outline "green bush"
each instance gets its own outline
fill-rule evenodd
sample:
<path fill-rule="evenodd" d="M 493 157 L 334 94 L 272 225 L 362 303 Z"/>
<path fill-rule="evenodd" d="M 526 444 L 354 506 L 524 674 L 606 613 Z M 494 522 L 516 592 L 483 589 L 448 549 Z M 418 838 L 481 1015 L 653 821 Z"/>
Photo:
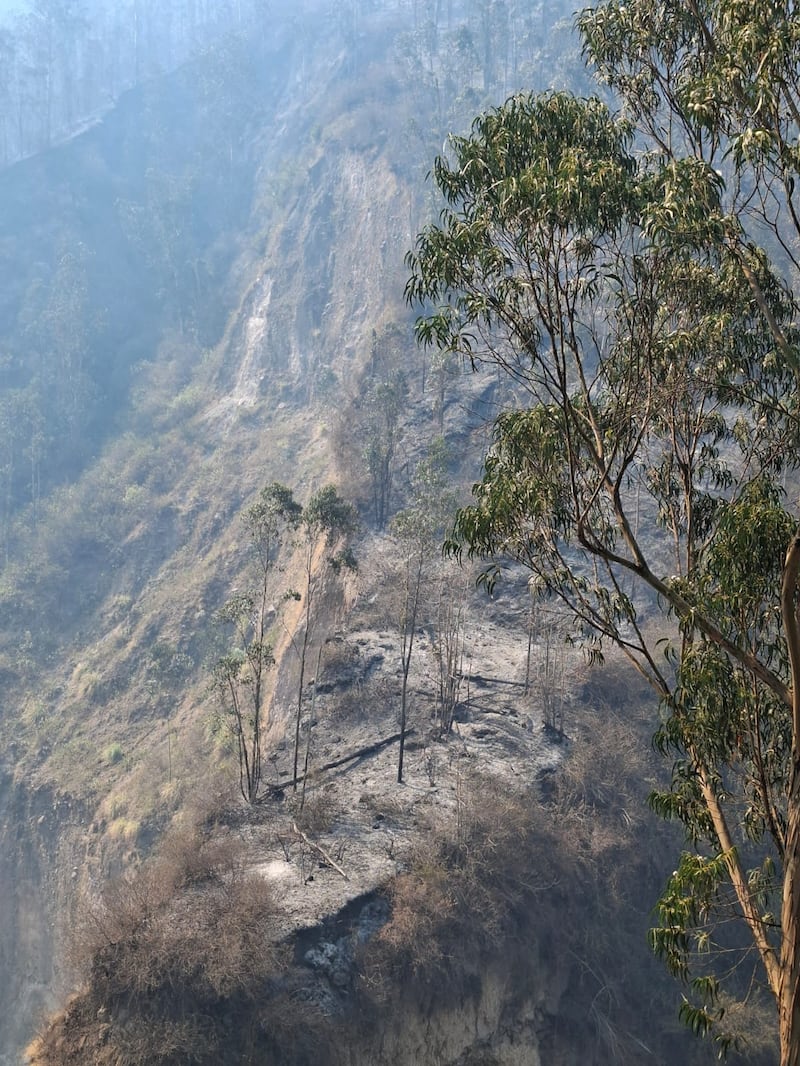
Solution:
<path fill-rule="evenodd" d="M 124 754 L 123 749 L 119 743 L 115 742 L 107 747 L 104 754 L 105 760 L 111 765 L 115 765 L 123 760 Z"/>

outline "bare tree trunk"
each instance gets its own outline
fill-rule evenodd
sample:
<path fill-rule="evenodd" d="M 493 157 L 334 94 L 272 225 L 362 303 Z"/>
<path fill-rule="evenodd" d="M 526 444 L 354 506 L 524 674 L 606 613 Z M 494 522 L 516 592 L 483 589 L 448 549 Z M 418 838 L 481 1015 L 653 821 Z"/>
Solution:
<path fill-rule="evenodd" d="M 464 590 L 460 588 L 458 602 L 454 603 L 451 583 L 443 579 L 440 590 L 435 647 L 439 677 L 438 721 L 440 735 L 448 735 L 451 731 L 455 712 L 459 697 L 463 673 L 464 637 Z"/>
<path fill-rule="evenodd" d="M 533 603 L 531 603 L 529 610 L 526 663 L 526 667 L 524 693 L 527 697 L 530 689 L 530 675 L 535 616 L 534 614 Z"/>
<path fill-rule="evenodd" d="M 317 660 L 315 677 L 313 683 L 312 697 L 310 714 L 308 723 L 303 774 L 303 783 L 301 793 L 300 811 L 302 811 L 304 807 L 309 768 L 311 739 L 316 703 L 317 686 L 319 678 L 323 646 L 321 645 L 319 649 Z"/>
<path fill-rule="evenodd" d="M 297 710 L 296 715 L 293 766 L 293 791 L 297 791 L 301 719 L 302 715 L 304 677 L 308 645 L 310 637 L 311 611 L 311 586 L 310 576 L 306 591 L 306 614 L 303 640 L 300 655 L 300 672 L 298 684 Z"/>
<path fill-rule="evenodd" d="M 781 1066 L 800 1066 L 800 765 L 795 744 L 787 817 L 786 846 L 785 852 L 782 915 L 782 948 L 780 970 L 779 1010 L 779 1024 L 781 1055 Z"/>
<path fill-rule="evenodd" d="M 800 530 L 795 535 L 787 551 L 784 570 L 781 601 L 782 617 L 791 668 L 792 690 L 792 767 L 788 793 L 786 838 L 783 875 L 782 928 L 782 944 L 778 1001 L 781 1066 L 800 1066 L 800 625 L 798 621 L 798 583 L 800 579 Z"/>
<path fill-rule="evenodd" d="M 403 611 L 403 629 L 401 637 L 401 652 L 402 676 L 400 730 L 397 783 L 403 784 L 405 742 L 407 730 L 407 704 L 408 682 L 418 610 L 424 563 L 424 555 L 421 548 L 416 560 L 416 571 L 412 585 L 407 576 L 406 599 Z"/>
<path fill-rule="evenodd" d="M 298 764 L 300 760 L 300 726 L 303 716 L 303 684 L 305 680 L 305 661 L 308 654 L 308 643 L 310 639 L 311 621 L 311 602 L 314 598 L 314 583 L 313 579 L 314 557 L 314 543 L 309 540 L 306 549 L 305 574 L 305 627 L 303 631 L 303 643 L 300 650 L 300 679 L 298 683 L 298 712 L 294 722 L 294 763 L 292 767 L 291 784 L 292 792 L 298 792 Z"/>
<path fill-rule="evenodd" d="M 691 751 L 691 757 L 697 769 L 701 792 L 719 842 L 720 849 L 743 916 L 765 969 L 770 990 L 777 996 L 781 983 L 781 966 L 767 936 L 767 927 L 754 901 L 747 879 L 746 873 L 743 869 L 721 805 L 706 769 L 695 751 Z"/>
<path fill-rule="evenodd" d="M 408 665 L 410 665 L 411 644 L 409 644 L 408 658 L 404 656 L 403 667 L 401 698 L 400 733 L 397 782 L 402 784 L 403 782 L 405 741 L 407 729 L 407 698 L 408 676 Z"/>

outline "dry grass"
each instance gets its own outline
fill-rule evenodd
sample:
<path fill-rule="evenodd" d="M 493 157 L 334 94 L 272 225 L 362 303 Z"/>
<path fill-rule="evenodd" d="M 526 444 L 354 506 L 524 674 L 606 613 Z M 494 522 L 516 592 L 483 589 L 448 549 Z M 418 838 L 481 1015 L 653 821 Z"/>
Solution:
<path fill-rule="evenodd" d="M 74 932 L 71 954 L 73 965 L 86 979 L 85 991 L 44 1031 L 30 1052 L 33 1062 L 51 1066 L 72 1062 L 113 1062 L 118 1066 L 142 1066 L 190 1061 L 202 1064 L 225 1060 L 221 1052 L 222 1027 L 212 1018 L 223 1010 L 255 1012 L 267 980 L 280 968 L 280 950 L 275 946 L 277 908 L 264 881 L 248 872 L 248 857 L 241 842 L 231 836 L 212 835 L 195 823 L 167 833 L 154 859 L 106 886 L 100 898 L 87 901 Z"/>
<path fill-rule="evenodd" d="M 399 701 L 397 680 L 393 677 L 378 676 L 361 683 L 349 686 L 338 693 L 328 706 L 327 713 L 329 720 L 339 726 L 362 724 L 374 720 L 375 708 L 397 705 Z"/>
<path fill-rule="evenodd" d="M 407 872 L 398 876 L 388 888 L 392 916 L 364 954 L 365 983 L 380 995 L 410 979 L 420 986 L 448 986 L 448 996 L 459 991 L 453 975 L 481 958 L 489 958 L 528 929 L 527 917 L 538 897 L 551 886 L 556 875 L 548 856 L 552 854 L 553 836 L 546 832 L 537 798 L 529 793 L 512 793 L 491 779 L 475 779 L 459 786 L 455 818 L 447 829 L 438 828 L 426 835 L 414 849 Z"/>
<path fill-rule="evenodd" d="M 303 797 L 301 791 L 291 797 L 288 803 L 288 807 L 299 829 L 313 837 L 328 832 L 342 811 L 340 805 L 335 799 L 331 789 L 310 786 Z"/>

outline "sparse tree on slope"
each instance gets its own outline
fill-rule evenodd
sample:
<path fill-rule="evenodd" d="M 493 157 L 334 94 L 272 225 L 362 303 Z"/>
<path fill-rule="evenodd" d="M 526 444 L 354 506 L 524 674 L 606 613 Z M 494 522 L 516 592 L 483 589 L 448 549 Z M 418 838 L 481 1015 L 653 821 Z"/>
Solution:
<path fill-rule="evenodd" d="M 418 465 L 413 482 L 411 500 L 408 506 L 396 515 L 392 524 L 392 530 L 399 542 L 401 550 L 401 588 L 398 618 L 401 652 L 401 668 L 400 735 L 397 778 L 398 784 L 403 782 L 405 747 L 408 713 L 408 682 L 423 593 L 429 586 L 431 560 L 438 551 L 439 542 L 443 529 L 455 510 L 455 497 L 448 487 L 446 453 L 443 440 L 439 438 L 433 445 L 427 458 Z"/>
<path fill-rule="evenodd" d="M 300 520 L 301 506 L 294 501 L 291 491 L 277 482 L 263 489 L 257 501 L 243 514 L 244 522 L 250 541 L 253 581 L 246 590 L 230 598 L 220 612 L 220 620 L 232 627 L 235 644 L 231 651 L 219 659 L 214 668 L 212 685 L 225 723 L 235 741 L 238 759 L 240 789 L 245 800 L 251 804 L 258 798 L 262 774 L 262 739 L 266 713 L 265 700 L 267 675 L 274 663 L 272 647 L 268 640 L 269 631 L 275 620 L 273 577 L 280 549 Z"/>
<path fill-rule="evenodd" d="M 319 578 L 317 552 L 324 552 L 355 532 L 358 523 L 354 507 L 340 496 L 334 486 L 328 484 L 310 498 L 299 519 L 303 557 L 304 586 L 302 596 L 304 602 L 302 639 L 296 647 L 300 662 L 297 696 L 293 762 L 293 790 L 297 790 L 304 689 L 308 651 L 312 638 L 315 618 L 314 609 Z M 342 566 L 355 567 L 355 561 L 351 552 L 346 547 L 340 554 L 328 559 L 337 569 Z"/>
<path fill-rule="evenodd" d="M 676 973 L 693 983 L 693 1001 L 684 1000 L 683 1016 L 700 1033 L 723 1015 L 713 963 L 714 919 L 735 909 L 746 926 L 779 1010 L 783 1066 L 800 1062 L 800 932 L 800 639 L 797 616 L 800 551 L 796 514 L 786 508 L 781 485 L 798 461 L 797 352 L 793 297 L 747 229 L 753 207 L 790 211 L 793 183 L 779 175 L 796 167 L 787 136 L 753 130 L 733 144 L 736 165 L 753 164 L 747 184 L 725 183 L 713 164 L 736 124 L 718 111 L 725 96 L 704 68 L 705 32 L 691 4 L 610 3 L 584 20 L 595 55 L 605 12 L 606 71 L 639 97 L 627 102 L 635 119 L 652 133 L 657 150 L 641 158 L 632 151 L 634 128 L 600 103 L 559 94 L 517 98 L 476 120 L 470 137 L 451 139 L 449 157 L 436 160 L 435 178 L 448 203 L 439 222 L 423 231 L 410 258 L 408 297 L 427 308 L 417 327 L 420 342 L 503 368 L 517 383 L 526 405 L 500 415 L 472 505 L 459 512 L 449 550 L 491 560 L 484 579 L 491 585 L 505 557 L 529 566 L 542 593 L 561 600 L 595 657 L 607 642 L 619 647 L 654 688 L 664 707 L 657 743 L 675 756 L 672 788 L 652 800 L 657 809 L 684 822 L 690 844 L 660 903 L 654 943 Z M 732 109 L 749 94 L 754 128 L 759 105 L 779 127 L 796 87 L 797 58 L 780 107 L 751 59 L 726 68 Z M 692 31 L 661 25 L 645 47 L 635 46 L 652 6 Z M 629 69 L 653 58 L 674 67 L 662 83 Z M 703 4 L 721 20 L 741 17 L 742 4 Z M 668 113 L 679 87 L 690 104 L 680 121 Z M 762 60 L 773 74 L 780 47 L 775 39 Z M 658 627 L 649 618 L 657 602 L 664 616 Z"/>
<path fill-rule="evenodd" d="M 387 378 L 371 383 L 361 406 L 363 436 L 362 441 L 362 454 L 369 473 L 375 529 L 381 530 L 385 528 L 390 512 L 397 446 L 401 436 L 400 421 L 405 408 L 408 389 L 405 376 L 400 370 L 395 369 Z"/>

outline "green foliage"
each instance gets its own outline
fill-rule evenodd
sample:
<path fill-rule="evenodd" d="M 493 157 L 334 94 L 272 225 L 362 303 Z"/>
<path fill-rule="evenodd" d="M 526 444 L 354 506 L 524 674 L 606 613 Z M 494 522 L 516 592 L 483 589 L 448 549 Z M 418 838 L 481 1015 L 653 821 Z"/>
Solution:
<path fill-rule="evenodd" d="M 105 760 L 111 765 L 115 765 L 120 762 L 121 762 L 124 757 L 124 751 L 119 743 L 114 742 L 107 747 L 104 753 Z"/>
<path fill-rule="evenodd" d="M 796 89 L 796 74 L 800 57 L 797 11 L 790 5 L 780 3 L 754 4 L 735 0 L 698 4 L 639 2 L 633 6 L 614 0 L 583 11 L 579 21 L 587 56 L 596 65 L 602 78 L 617 90 L 649 133 L 663 129 L 669 115 L 696 136 L 702 131 L 710 138 L 712 149 L 733 147 L 736 163 L 796 164 L 791 155 L 780 159 L 794 120 L 785 105 Z"/>
<path fill-rule="evenodd" d="M 664 17 L 696 24 L 686 5 L 645 3 L 607 4 L 581 18 L 585 28 L 610 19 L 622 36 L 606 58 L 607 74 L 656 143 L 650 154 L 633 153 L 633 125 L 613 115 L 603 103 L 556 93 L 516 97 L 475 120 L 469 138 L 454 137 L 433 168 L 445 205 L 438 222 L 424 229 L 408 259 L 407 298 L 424 309 L 416 327 L 419 343 L 464 356 L 475 370 L 488 361 L 514 379 L 525 406 L 500 414 L 472 504 L 460 510 L 445 549 L 453 556 L 487 559 L 483 579 L 490 589 L 508 558 L 531 569 L 538 594 L 559 599 L 592 657 L 609 641 L 622 650 L 654 688 L 664 709 L 655 744 L 675 757 L 671 788 L 652 797 L 655 810 L 681 821 L 697 853 L 685 858 L 663 898 L 656 943 L 674 971 L 689 979 L 691 947 L 736 901 L 777 996 L 775 914 L 782 877 L 765 873 L 764 854 L 780 871 L 787 837 L 786 783 L 791 773 L 790 667 L 782 602 L 783 561 L 797 523 L 781 487 L 799 461 L 795 376 L 798 346 L 793 293 L 747 231 L 748 216 L 699 138 L 697 123 L 686 116 L 680 145 L 667 132 L 676 84 L 697 76 L 690 47 L 679 41 L 677 58 Z M 687 1002 L 683 1016 L 702 1033 L 718 1018 L 713 968 L 697 975 L 698 1008 Z M 653 62 L 640 33 L 676 79 L 643 86 L 626 82 L 625 63 L 644 69 Z M 645 622 L 655 594 L 664 615 L 658 631 Z M 646 26 L 656 6 L 661 21 L 657 37 Z M 665 631 L 667 655 L 657 647 Z"/>
<path fill-rule="evenodd" d="M 315 565 L 315 557 L 321 541 L 323 550 L 322 566 L 330 565 L 335 574 L 340 575 L 343 569 L 355 571 L 358 562 L 347 540 L 357 531 L 359 524 L 356 509 L 340 495 L 334 485 L 326 485 L 312 495 L 299 517 L 298 522 L 302 535 L 301 542 L 303 550 L 304 589 L 302 594 L 292 593 L 293 598 L 304 599 L 302 638 L 292 637 L 292 642 L 299 659 L 293 757 L 293 790 L 297 790 L 299 778 L 299 758 L 304 699 L 304 686 L 308 652 L 312 639 L 315 622 L 315 599 L 320 575 Z M 311 723 L 309 721 L 306 749 L 306 767 L 304 773 L 304 789 L 309 756 Z M 331 551 L 340 544 L 339 552 Z"/>
<path fill-rule="evenodd" d="M 276 555 L 281 545 L 299 525 L 302 515 L 302 507 L 294 499 L 291 490 L 276 481 L 262 490 L 256 502 L 247 509 L 243 516 L 243 521 L 254 551 L 258 557 L 260 567 L 265 571 L 274 564 Z"/>
<path fill-rule="evenodd" d="M 406 378 L 402 371 L 396 369 L 386 378 L 371 385 L 363 399 L 361 406 L 366 433 L 362 446 L 363 457 L 369 472 L 372 488 L 374 518 L 376 529 L 384 529 L 390 507 L 393 471 L 392 467 L 400 434 L 399 423 L 405 408 L 408 390 Z"/>
<path fill-rule="evenodd" d="M 332 569 L 335 574 L 340 574 L 342 570 L 348 570 L 352 573 L 358 572 L 358 560 L 351 546 L 347 546 L 331 558 L 330 563 Z"/>
<path fill-rule="evenodd" d="M 399 461 L 398 451 L 406 433 L 405 420 L 409 390 L 407 373 L 403 367 L 404 357 L 403 346 L 407 339 L 398 325 L 390 323 L 379 330 L 372 330 L 370 358 L 350 402 L 341 413 L 337 434 L 337 447 L 358 481 L 365 474 L 364 501 L 370 508 L 375 529 L 384 529 L 391 515 L 397 492 L 395 483 Z"/>
<path fill-rule="evenodd" d="M 237 753 L 240 790 L 246 802 L 253 803 L 258 799 L 262 778 L 262 737 L 268 708 L 266 686 L 267 676 L 275 661 L 268 634 L 277 618 L 278 607 L 294 595 L 290 593 L 281 595 L 274 582 L 281 550 L 289 545 L 303 515 L 302 508 L 294 500 L 291 490 L 276 482 L 262 489 L 256 501 L 242 515 L 250 546 L 250 586 L 228 598 L 218 614 L 218 622 L 229 630 L 234 643 L 230 651 L 218 659 L 213 668 L 211 686 L 225 730 L 234 742 Z M 273 598 L 277 598 L 278 606 L 273 605 Z"/>
<path fill-rule="evenodd" d="M 327 485 L 312 495 L 302 512 L 301 523 L 310 536 L 322 536 L 329 542 L 352 535 L 358 530 L 358 517 L 352 504 L 342 498 L 333 485 Z"/>
<path fill-rule="evenodd" d="M 419 548 L 429 554 L 436 550 L 442 534 L 451 520 L 457 506 L 457 495 L 450 487 L 451 481 L 448 470 L 449 457 L 446 443 L 442 437 L 436 437 L 429 448 L 427 456 L 417 464 L 412 480 L 410 498 L 406 506 L 393 517 L 392 531 L 412 552 Z"/>

